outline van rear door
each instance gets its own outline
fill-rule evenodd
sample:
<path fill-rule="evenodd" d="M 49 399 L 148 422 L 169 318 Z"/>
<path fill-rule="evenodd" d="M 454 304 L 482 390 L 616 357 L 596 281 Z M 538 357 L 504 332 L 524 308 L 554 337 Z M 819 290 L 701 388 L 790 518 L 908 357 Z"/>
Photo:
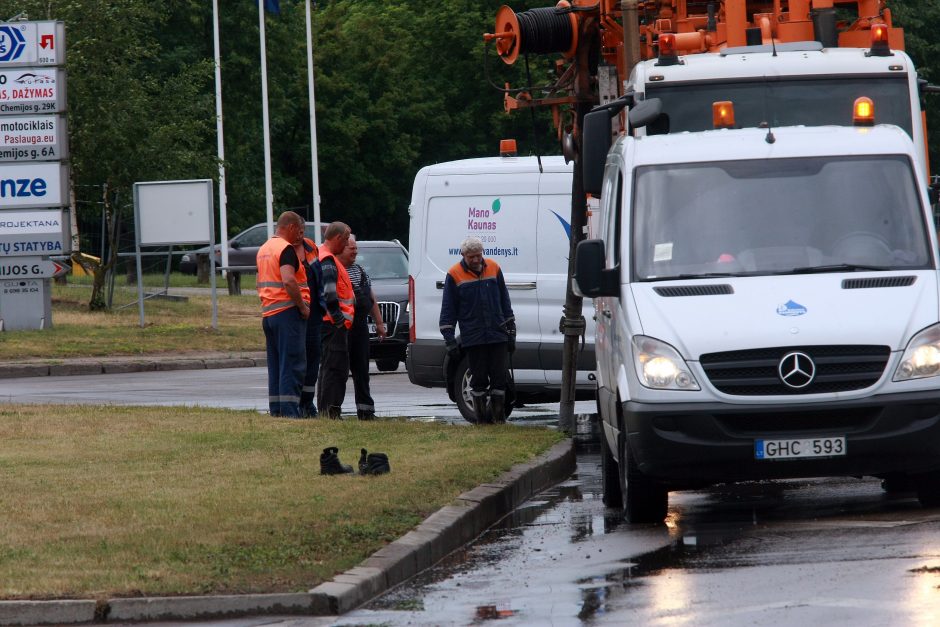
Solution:
<path fill-rule="evenodd" d="M 564 337 L 559 330 L 559 322 L 562 316 L 566 295 L 570 241 L 571 190 L 572 176 L 570 171 L 547 171 L 540 177 L 538 217 L 538 279 L 539 321 L 541 332 L 541 344 L 539 352 L 541 367 L 545 371 L 547 382 L 553 386 L 561 384 L 562 354 Z M 588 345 L 584 351 L 579 352 L 578 363 L 578 384 L 586 386 L 594 385 L 587 378 L 587 374 L 595 369 L 593 346 L 594 331 L 593 304 L 588 298 L 583 305 L 583 314 L 587 323 L 586 338 Z"/>

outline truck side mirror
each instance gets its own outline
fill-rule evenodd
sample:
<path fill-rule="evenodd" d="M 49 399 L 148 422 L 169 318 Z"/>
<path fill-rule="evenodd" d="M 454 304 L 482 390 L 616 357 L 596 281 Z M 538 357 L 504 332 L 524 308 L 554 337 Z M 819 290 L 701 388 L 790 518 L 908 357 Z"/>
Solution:
<path fill-rule="evenodd" d="M 592 239 L 580 242 L 576 250 L 575 269 L 575 281 L 574 288 L 576 293 L 583 297 L 593 298 L 619 295 L 619 266 L 609 269 L 605 267 L 606 254 L 604 241 L 599 239 Z"/>
<path fill-rule="evenodd" d="M 582 133 L 581 158 L 582 177 L 584 192 L 600 197 L 607 154 L 610 149 L 612 141 L 611 124 L 611 115 L 609 109 L 601 109 L 585 115 L 583 123 Z"/>
<path fill-rule="evenodd" d="M 628 112 L 628 120 L 631 128 L 637 128 L 644 127 L 657 120 L 662 113 L 662 101 L 658 98 L 651 98 L 651 99 L 640 101 Z"/>

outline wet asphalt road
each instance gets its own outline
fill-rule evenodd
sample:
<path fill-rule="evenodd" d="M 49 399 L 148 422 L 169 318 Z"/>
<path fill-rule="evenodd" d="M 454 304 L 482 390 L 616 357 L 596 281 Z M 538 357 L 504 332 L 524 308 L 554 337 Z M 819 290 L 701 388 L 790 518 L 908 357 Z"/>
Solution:
<path fill-rule="evenodd" d="M 940 625 L 940 510 L 923 510 L 912 496 L 888 499 L 876 480 L 832 479 L 753 483 L 671 494 L 668 520 L 662 525 L 629 525 L 622 522 L 618 512 L 605 508 L 601 500 L 599 454 L 581 449 L 574 478 L 528 502 L 474 544 L 415 579 L 339 620 L 336 625 L 464 625 L 497 622 L 501 625 L 851 625 L 855 626 Z"/>
<path fill-rule="evenodd" d="M 326 618 L 260 617 L 200 623 L 236 627 L 277 624 L 281 627 L 336 625 L 635 625 L 849 625 L 855 626 L 940 625 L 940 510 L 923 510 L 912 496 L 887 498 L 876 480 L 832 479 L 750 483 L 670 494 L 669 519 L 662 525 L 627 525 L 601 502 L 599 456 L 588 435 L 580 435 L 577 474 L 568 481 L 530 500 L 476 542 L 415 579 L 334 622 Z M 0 381 L 0 402 L 63 402 L 133 404 L 177 404 L 264 409 L 264 368 L 42 378 Z M 415 388 L 401 372 L 373 376 L 374 397 L 385 413 L 461 422 L 443 391 Z M 552 424 L 558 405 L 531 406 L 513 414 L 518 424 Z M 583 433 L 591 431 L 586 418 L 578 425 Z M 578 411 L 590 411 L 590 403 L 578 403 Z"/>

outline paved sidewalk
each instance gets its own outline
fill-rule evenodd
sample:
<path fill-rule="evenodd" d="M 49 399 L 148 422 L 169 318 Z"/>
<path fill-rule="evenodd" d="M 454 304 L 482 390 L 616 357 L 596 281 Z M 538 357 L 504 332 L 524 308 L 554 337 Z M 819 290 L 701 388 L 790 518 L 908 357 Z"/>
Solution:
<path fill-rule="evenodd" d="M 37 376 L 57 376 L 103 374 L 138 372 L 232 368 L 266 366 L 266 357 L 264 351 L 258 352 L 213 352 L 182 354 L 160 354 L 132 356 L 98 357 L 54 359 L 33 359 L 7 362 L 0 364 L 0 378 L 15 378 Z"/>

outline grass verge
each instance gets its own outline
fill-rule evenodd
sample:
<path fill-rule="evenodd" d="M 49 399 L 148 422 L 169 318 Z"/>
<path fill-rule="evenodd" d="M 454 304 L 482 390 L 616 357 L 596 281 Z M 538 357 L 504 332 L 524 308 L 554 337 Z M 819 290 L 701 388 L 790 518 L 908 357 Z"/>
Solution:
<path fill-rule="evenodd" d="M 115 286 L 114 310 L 107 312 L 93 312 L 88 309 L 91 291 L 89 279 L 83 279 L 83 283 L 74 281 L 68 285 L 54 285 L 52 289 L 53 327 L 40 331 L 21 331 L 0 333 L 0 360 L 17 360 L 35 358 L 52 360 L 61 358 L 124 355 L 130 356 L 169 353 L 180 355 L 190 352 L 240 352 L 265 350 L 260 318 L 260 305 L 256 293 L 247 288 L 241 296 L 229 296 L 223 283 L 218 292 L 218 329 L 212 329 L 211 297 L 199 294 L 188 295 L 187 303 L 152 298 L 145 302 L 145 327 L 140 328 L 136 286 Z"/>
<path fill-rule="evenodd" d="M 395 421 L 367 422 L 275 419 L 252 412 L 179 408 L 0 406 L 0 477 L 3 483 L 0 512 L 0 598 L 81 598 L 119 596 L 304 591 L 352 566 L 408 530 L 461 493 L 542 452 L 563 437 L 554 431 L 503 426 L 476 429 L 442 424 Z M 356 467 L 360 447 L 388 453 L 393 472 L 379 477 L 319 475 L 319 452 L 329 445 L 339 446 L 341 461 Z"/>

